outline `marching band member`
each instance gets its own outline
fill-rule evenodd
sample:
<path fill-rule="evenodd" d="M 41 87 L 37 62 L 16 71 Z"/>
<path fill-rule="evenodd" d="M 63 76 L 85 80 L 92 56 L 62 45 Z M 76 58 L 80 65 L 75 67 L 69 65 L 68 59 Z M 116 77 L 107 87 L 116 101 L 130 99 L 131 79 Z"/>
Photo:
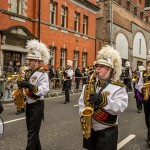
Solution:
<path fill-rule="evenodd" d="M 69 90 L 71 89 L 71 85 L 73 74 L 73 69 L 71 68 L 73 63 L 71 60 L 67 60 L 67 66 L 65 71 L 64 72 L 64 81 L 63 85 L 64 83 L 63 87 L 64 85 L 65 95 L 65 100 L 64 104 L 66 104 L 70 102 Z"/>
<path fill-rule="evenodd" d="M 34 39 L 27 42 L 27 46 L 26 47 L 29 53 L 27 57 L 27 58 L 29 61 L 29 68 L 30 68 L 25 74 L 25 80 L 23 81 L 18 82 L 18 87 L 20 88 L 24 88 L 26 95 L 26 122 L 28 134 L 27 135 L 28 137 L 26 150 L 41 150 L 41 146 L 39 137 L 39 133 L 42 119 L 44 114 L 44 101 L 43 101 L 45 94 L 46 96 L 49 90 L 49 82 L 48 73 L 44 70 L 46 69 L 42 69 L 39 67 L 42 60 L 45 62 L 43 63 L 48 63 L 50 56 L 50 55 L 47 48 L 45 44 L 37 41 L 37 40 Z"/>
<path fill-rule="evenodd" d="M 147 71 L 146 69 L 144 70 L 143 68 L 143 71 L 141 71 L 138 83 L 138 89 L 143 95 L 143 104 L 144 108 L 145 120 L 148 132 L 147 133 L 147 144 L 150 148 L 150 101 L 149 90 L 148 91 L 147 93 L 146 91 L 146 87 L 144 86 L 145 82 L 147 84 L 149 84 L 148 86 L 149 86 L 148 89 L 149 89 L 150 85 L 150 56 L 149 54 L 147 57 Z M 147 97 L 146 99 L 144 98 Z"/>
<path fill-rule="evenodd" d="M 138 66 L 139 73 L 138 71 L 138 73 L 134 73 L 133 76 L 138 76 L 134 78 L 137 78 L 133 80 L 132 79 L 134 88 L 135 96 L 134 97 L 136 100 L 137 112 L 140 113 L 141 113 L 142 109 L 143 95 L 138 89 L 138 87 L 139 77 L 142 72 L 146 70 L 143 66 Z"/>
<path fill-rule="evenodd" d="M 132 92 L 132 88 L 131 83 L 132 79 L 131 81 L 132 77 L 132 71 L 130 66 L 130 62 L 128 60 L 125 64 L 125 68 L 124 77 L 124 83 L 126 86 L 127 92 Z"/>
<path fill-rule="evenodd" d="M 83 87 L 83 90 L 79 99 L 79 111 L 81 118 L 81 123 L 84 116 L 82 116 L 82 111 L 86 106 L 89 102 L 93 106 L 94 112 L 92 115 L 92 129 L 90 138 L 86 139 L 85 137 L 83 140 L 83 147 L 89 150 L 117 150 L 118 128 L 118 116 L 127 108 L 128 102 L 128 95 L 125 88 L 124 84 L 120 82 L 117 82 L 121 73 L 121 58 L 119 54 L 116 50 L 110 46 L 104 46 L 98 53 L 97 58 L 95 62 L 95 70 L 97 74 L 96 80 L 94 86 L 95 84 L 95 92 L 94 94 L 90 94 L 88 102 L 86 103 L 85 97 L 86 89 L 88 85 L 88 84 Z"/>

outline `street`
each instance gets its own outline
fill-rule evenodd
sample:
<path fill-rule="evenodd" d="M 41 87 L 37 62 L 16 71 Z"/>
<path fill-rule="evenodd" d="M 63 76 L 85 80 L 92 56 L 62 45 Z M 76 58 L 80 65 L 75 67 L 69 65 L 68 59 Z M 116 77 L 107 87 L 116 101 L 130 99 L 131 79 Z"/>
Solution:
<path fill-rule="evenodd" d="M 78 102 L 79 94 L 71 95 L 71 102 L 68 104 L 63 104 L 64 100 L 64 95 L 57 97 L 52 97 L 45 100 L 45 112 L 44 121 L 41 126 L 40 135 L 42 147 L 43 150 L 83 150 L 82 145 L 82 135 L 79 118 L 78 112 L 78 108 L 77 104 Z M 124 113 L 120 115 L 119 122 L 119 132 L 118 145 L 118 149 L 123 150 L 147 150 L 146 139 L 147 132 L 145 123 L 144 118 L 144 113 L 137 113 L 135 100 L 132 93 L 129 93 L 129 103 L 128 107 Z M 27 134 L 25 120 L 25 115 L 23 114 L 19 115 L 15 115 L 16 111 L 14 104 L 10 103 L 11 104 L 4 104 L 5 111 L 3 112 L 1 116 L 3 119 L 5 124 L 4 133 L 3 137 L 0 141 L 1 150 L 24 150 L 26 145 L 27 140 L 26 135 Z M 128 136 L 131 136 L 134 135 L 133 138 L 129 139 Z M 127 138 L 127 142 L 124 143 L 123 140 Z"/>

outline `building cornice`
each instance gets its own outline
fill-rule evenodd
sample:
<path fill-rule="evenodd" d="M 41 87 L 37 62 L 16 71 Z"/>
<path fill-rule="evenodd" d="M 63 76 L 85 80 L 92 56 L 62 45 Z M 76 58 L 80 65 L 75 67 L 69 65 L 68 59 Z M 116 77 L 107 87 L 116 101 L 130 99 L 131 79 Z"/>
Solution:
<path fill-rule="evenodd" d="M 92 3 L 86 0 L 68 0 L 71 2 L 75 4 L 81 6 L 79 7 L 83 7 L 83 8 L 92 12 L 95 14 L 97 14 L 95 13 L 101 9 L 96 5 L 95 5 Z"/>

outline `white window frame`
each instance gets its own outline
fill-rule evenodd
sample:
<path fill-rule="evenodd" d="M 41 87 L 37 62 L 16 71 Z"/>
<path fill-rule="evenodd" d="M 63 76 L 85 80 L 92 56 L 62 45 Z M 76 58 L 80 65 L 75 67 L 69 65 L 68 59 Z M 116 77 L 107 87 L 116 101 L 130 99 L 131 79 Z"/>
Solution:
<path fill-rule="evenodd" d="M 24 6 L 24 0 L 18 0 L 20 1 L 16 0 L 11 0 L 11 12 L 15 13 L 19 15 L 23 15 L 23 11 L 24 7 L 23 4 Z"/>
<path fill-rule="evenodd" d="M 79 53 L 78 51 L 74 51 L 74 57 L 73 61 L 74 71 L 76 69 L 78 65 Z"/>
<path fill-rule="evenodd" d="M 52 24 L 56 25 L 56 12 L 57 14 L 56 10 L 57 4 L 53 2 L 50 2 L 50 24 Z"/>
<path fill-rule="evenodd" d="M 87 59 L 87 53 L 82 53 L 82 68 L 85 68 L 86 67 Z"/>
<path fill-rule="evenodd" d="M 54 48 L 50 48 L 50 50 L 49 50 L 51 58 L 50 59 L 50 65 L 54 65 L 55 67 L 55 57 L 56 49 Z"/>
<path fill-rule="evenodd" d="M 63 70 L 61 69 L 65 68 L 66 64 L 66 50 L 61 48 L 60 53 L 60 69 Z"/>
<path fill-rule="evenodd" d="M 67 26 L 67 8 L 63 6 L 62 5 L 61 12 L 61 27 L 66 28 Z"/>
<path fill-rule="evenodd" d="M 88 31 L 88 17 L 87 16 L 83 16 L 83 34 L 87 35 Z"/>
<path fill-rule="evenodd" d="M 80 18 L 80 14 L 77 12 L 75 12 L 74 17 L 74 31 L 79 32 L 79 28 Z"/>

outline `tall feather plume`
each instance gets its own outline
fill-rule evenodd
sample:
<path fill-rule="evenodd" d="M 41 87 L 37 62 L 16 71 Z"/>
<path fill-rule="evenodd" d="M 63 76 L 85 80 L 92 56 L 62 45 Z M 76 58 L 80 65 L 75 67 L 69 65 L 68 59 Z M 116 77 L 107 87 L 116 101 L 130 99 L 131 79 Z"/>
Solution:
<path fill-rule="evenodd" d="M 98 52 L 97 56 L 97 60 L 99 59 L 101 55 L 106 56 L 112 60 L 114 64 L 114 68 L 113 68 L 115 71 L 116 72 L 112 78 L 115 82 L 116 81 L 119 80 L 122 70 L 121 71 L 122 66 L 122 62 L 119 52 L 112 47 L 108 45 L 107 45 L 104 47 L 99 51 Z"/>
<path fill-rule="evenodd" d="M 39 40 L 34 39 L 32 40 L 27 41 L 26 49 L 27 49 L 29 54 L 32 54 L 33 51 L 37 51 L 41 53 L 41 56 L 44 63 L 48 64 L 50 57 L 49 49 L 47 47 L 44 43 L 37 41 Z"/>

